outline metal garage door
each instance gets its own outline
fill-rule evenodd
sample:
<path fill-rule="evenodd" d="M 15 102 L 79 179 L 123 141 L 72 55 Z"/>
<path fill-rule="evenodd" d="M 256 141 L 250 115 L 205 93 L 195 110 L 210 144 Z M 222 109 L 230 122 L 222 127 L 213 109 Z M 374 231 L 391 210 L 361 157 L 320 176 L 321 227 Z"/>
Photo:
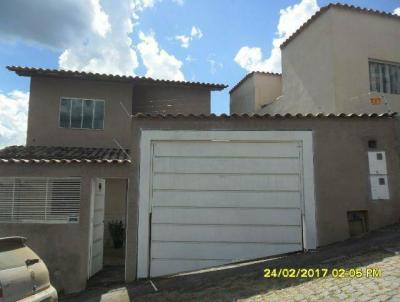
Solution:
<path fill-rule="evenodd" d="M 265 142 L 215 141 L 165 141 L 153 142 L 150 178 L 150 203 L 151 207 L 150 240 L 150 276 L 157 276 L 198 269 L 248 259 L 302 250 L 302 225 L 301 221 L 302 195 L 302 151 L 301 142 L 281 142 L 277 141 Z"/>

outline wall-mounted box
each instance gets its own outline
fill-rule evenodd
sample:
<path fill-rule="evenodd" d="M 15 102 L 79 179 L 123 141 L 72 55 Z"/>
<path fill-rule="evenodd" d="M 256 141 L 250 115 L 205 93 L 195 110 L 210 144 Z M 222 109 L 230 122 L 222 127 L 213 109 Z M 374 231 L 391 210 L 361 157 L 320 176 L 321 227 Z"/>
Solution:
<path fill-rule="evenodd" d="M 371 192 L 371 196 L 373 200 L 384 199 L 389 199 L 390 197 L 389 198 L 388 180 L 386 175 L 370 175 Z"/>
<path fill-rule="evenodd" d="M 368 152 L 369 168 L 369 174 L 373 175 L 386 174 L 387 174 L 386 157 L 385 152 L 383 151 L 376 151 L 372 152 Z"/>

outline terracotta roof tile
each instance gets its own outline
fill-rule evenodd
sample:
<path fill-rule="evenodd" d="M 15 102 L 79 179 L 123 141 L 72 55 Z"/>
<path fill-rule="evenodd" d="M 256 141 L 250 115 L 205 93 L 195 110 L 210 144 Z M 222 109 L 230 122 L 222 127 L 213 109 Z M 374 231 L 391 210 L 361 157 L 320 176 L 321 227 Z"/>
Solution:
<path fill-rule="evenodd" d="M 129 151 L 125 150 L 108 148 L 94 148 L 72 147 L 35 146 L 10 146 L 0 150 L 0 163 L 130 163 L 130 159 L 128 155 Z"/>
<path fill-rule="evenodd" d="M 118 75 L 112 74 L 104 74 L 88 72 L 67 70 L 55 69 L 49 69 L 28 67 L 18 66 L 6 66 L 8 70 L 16 72 L 19 76 L 43 76 L 58 77 L 81 78 L 99 80 L 106 80 L 119 81 L 132 82 L 134 81 L 146 83 L 150 83 L 171 84 L 188 86 L 193 87 L 200 87 L 207 88 L 211 90 L 222 90 L 228 86 L 223 84 L 219 84 L 199 82 L 179 81 L 167 80 L 159 79 L 155 79 L 147 77 L 133 76 Z"/>
<path fill-rule="evenodd" d="M 285 47 L 287 45 L 295 38 L 305 29 L 319 17 L 331 8 L 337 8 L 350 10 L 363 13 L 369 14 L 380 15 L 382 16 L 396 18 L 400 20 L 400 16 L 387 12 L 370 9 L 360 7 L 346 4 L 336 3 L 332 3 L 328 5 L 323 7 L 318 11 L 309 19 L 298 29 L 287 39 L 282 43 L 280 47 L 281 49 Z"/>
<path fill-rule="evenodd" d="M 188 118 L 207 119 L 211 118 L 224 119 L 233 119 L 237 118 L 242 119 L 267 119 L 290 118 L 354 118 L 391 118 L 395 117 L 398 113 L 385 113 L 379 114 L 375 113 L 369 114 L 347 114 L 343 113 L 339 114 L 326 114 L 322 113 L 314 114 L 311 113 L 307 114 L 289 114 L 291 113 L 283 114 L 276 114 L 272 115 L 268 114 L 236 114 L 228 115 L 224 114 L 220 115 L 210 114 L 202 114 L 198 115 L 192 114 L 160 114 L 142 113 L 138 113 L 132 116 L 135 118 L 154 118 L 169 119 Z"/>

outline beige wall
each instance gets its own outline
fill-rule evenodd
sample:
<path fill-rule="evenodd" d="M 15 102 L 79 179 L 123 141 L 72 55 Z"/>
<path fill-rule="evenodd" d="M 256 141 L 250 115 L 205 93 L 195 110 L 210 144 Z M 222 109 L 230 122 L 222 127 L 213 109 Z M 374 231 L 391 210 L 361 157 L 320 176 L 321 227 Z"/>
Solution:
<path fill-rule="evenodd" d="M 400 215 L 400 190 L 398 184 L 400 180 L 398 151 L 396 147 L 396 119 L 350 118 L 277 118 L 264 119 L 256 118 L 252 119 L 244 118 L 211 118 L 207 119 L 191 118 L 170 118 L 166 119 L 156 118 L 141 118 L 133 120 L 133 136 L 132 153 L 133 161 L 137 164 L 132 167 L 131 183 L 128 195 L 128 205 L 127 277 L 129 281 L 136 278 L 137 236 L 138 192 L 140 163 L 140 151 L 139 146 L 141 129 L 152 130 L 274 130 L 313 130 L 313 138 L 316 207 L 318 246 L 324 245 L 349 238 L 349 228 L 347 218 L 347 211 L 362 210 L 368 210 L 369 224 L 370 231 L 374 229 L 399 221 Z M 371 201 L 367 152 L 368 148 L 367 143 L 369 139 L 377 139 L 378 150 L 386 151 L 388 170 L 388 178 L 390 194 L 390 199 L 382 201 Z"/>
<path fill-rule="evenodd" d="M 375 59 L 392 62 L 396 62 L 400 64 L 400 18 L 392 18 L 370 14 L 358 13 L 342 9 L 332 8 L 332 22 L 334 59 L 335 81 L 335 95 L 337 107 L 337 112 L 353 112 L 360 113 L 387 112 L 388 107 L 384 105 L 378 106 L 371 105 L 369 101 L 370 97 L 368 94 L 370 89 L 369 82 L 369 70 L 368 59 Z M 388 102 L 392 111 L 396 112 L 400 111 L 400 94 L 382 94 Z"/>
<path fill-rule="evenodd" d="M 68 293 L 80 291 L 84 289 L 86 285 L 88 267 L 89 225 L 91 180 L 96 177 L 115 177 L 128 178 L 129 165 L 121 164 L 111 164 L 107 165 L 97 164 L 0 164 L 1 177 L 72 177 L 82 177 L 81 188 L 80 220 L 78 224 L 45 224 L 31 223 L 27 224 L 13 223 L 6 223 L 0 224 L 0 237 L 13 236 L 22 236 L 27 237 L 28 241 L 27 243 L 44 261 L 48 267 L 52 283 L 60 293 Z"/>
<path fill-rule="evenodd" d="M 32 77 L 31 82 L 28 123 L 27 140 L 27 145 L 91 147 L 99 147 L 118 148 L 114 138 L 125 148 L 129 147 L 131 137 L 130 119 L 119 103 L 122 103 L 128 112 L 162 113 L 205 114 L 210 114 L 210 90 L 206 88 L 196 88 L 183 85 L 163 84 L 135 84 L 135 86 L 130 82 L 106 81 L 43 77 Z M 68 129 L 59 127 L 59 109 L 61 97 L 68 97 L 98 99 L 105 100 L 104 130 L 80 129 Z"/>
<path fill-rule="evenodd" d="M 236 88 L 230 93 L 230 113 L 255 113 L 261 109 L 262 105 L 271 103 L 271 102 L 282 94 L 282 85 L 281 76 L 276 74 L 270 74 L 259 72 L 255 72 L 247 78 Z"/>
<path fill-rule="evenodd" d="M 184 114 L 210 114 L 210 90 L 203 88 L 197 88 L 184 86 L 164 85 L 159 84 L 155 85 L 149 85 L 135 85 L 133 89 L 134 98 L 133 107 L 133 113 L 145 113 L 164 114 L 168 113 L 177 114 L 179 113 Z"/>
<path fill-rule="evenodd" d="M 28 124 L 27 141 L 27 145 L 62 146 L 97 147 L 104 147 L 117 148 L 116 144 L 112 141 L 115 137 L 123 147 L 128 147 L 130 140 L 130 122 L 127 115 L 120 106 L 121 101 L 128 110 L 132 107 L 132 85 L 129 83 L 119 82 L 86 80 L 40 77 L 32 77 L 31 81 Z M 59 127 L 59 109 L 61 97 L 68 97 L 100 99 L 105 100 L 105 117 L 103 130 L 77 129 L 67 129 Z"/>
<path fill-rule="evenodd" d="M 282 49 L 282 64 L 283 98 L 262 109 L 259 113 L 316 113 L 320 112 L 329 113 L 360 113 L 387 112 L 387 105 L 375 106 L 370 104 L 368 58 L 400 63 L 400 19 L 396 18 L 358 12 L 346 9 L 333 7 L 316 19 Z M 389 103 L 391 110 L 396 112 L 400 110 L 400 95 L 385 94 L 385 98 Z"/>

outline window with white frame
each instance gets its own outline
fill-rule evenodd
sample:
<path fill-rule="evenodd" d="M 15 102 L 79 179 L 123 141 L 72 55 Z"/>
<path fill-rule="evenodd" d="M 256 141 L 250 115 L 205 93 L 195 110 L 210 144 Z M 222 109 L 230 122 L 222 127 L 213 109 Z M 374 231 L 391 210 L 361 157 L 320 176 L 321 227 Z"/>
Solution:
<path fill-rule="evenodd" d="M 104 100 L 83 99 L 79 98 L 66 98 L 62 97 L 60 101 L 60 105 L 59 126 L 63 128 L 93 129 L 104 129 L 104 112 L 105 104 Z"/>
<path fill-rule="evenodd" d="M 0 222 L 21 223 L 79 223 L 80 206 L 81 178 L 54 178 L 32 177 L 21 178 L 19 177 L 0 177 Z"/>
<path fill-rule="evenodd" d="M 400 94 L 400 64 L 392 63 L 386 63 L 375 61 L 370 60 L 369 63 L 370 90 L 372 92 L 376 92 L 394 94 Z"/>

